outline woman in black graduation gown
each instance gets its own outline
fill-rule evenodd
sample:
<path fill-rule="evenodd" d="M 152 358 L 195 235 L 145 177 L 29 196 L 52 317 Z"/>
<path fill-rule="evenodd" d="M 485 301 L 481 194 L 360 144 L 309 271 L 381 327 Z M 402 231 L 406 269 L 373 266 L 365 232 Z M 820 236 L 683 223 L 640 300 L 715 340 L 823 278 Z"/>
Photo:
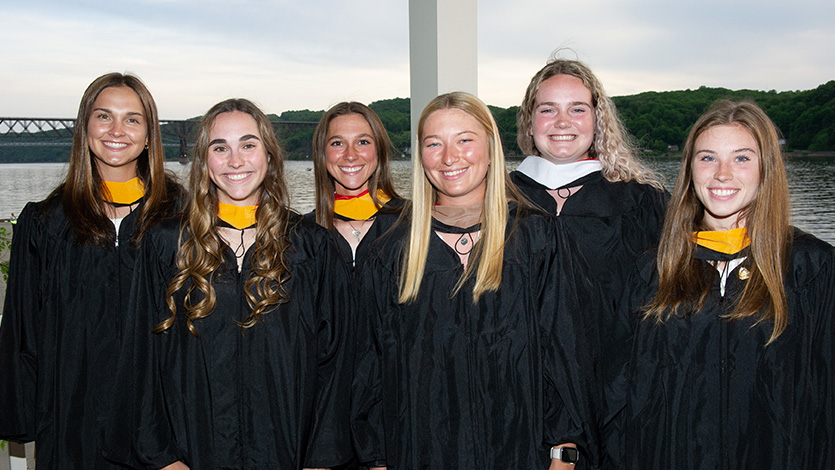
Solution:
<path fill-rule="evenodd" d="M 316 210 L 307 215 L 323 226 L 340 234 L 337 241 L 343 258 L 349 266 L 354 266 L 368 256 L 369 245 L 397 221 L 403 202 L 394 189 L 389 165 L 392 145 L 384 126 L 374 111 L 359 102 L 341 102 L 327 111 L 320 120 L 313 137 L 314 166 L 316 182 L 315 190 Z"/>
<path fill-rule="evenodd" d="M 37 441 L 37 468 L 54 469 L 82 468 L 87 469 L 117 468 L 105 461 L 100 451 L 109 431 L 105 424 L 114 394 L 112 376 L 119 351 L 133 339 L 120 336 L 138 246 L 146 238 L 148 228 L 163 217 L 173 215 L 179 186 L 166 176 L 156 106 L 146 86 L 135 76 L 109 73 L 91 82 L 81 100 L 73 134 L 73 140 L 66 180 L 42 202 L 27 204 L 16 223 L 10 262 L 10 271 L 0 334 L 0 438 L 21 441 Z"/>
<path fill-rule="evenodd" d="M 599 335 L 600 370 L 602 381 L 620 387 L 609 379 L 621 373 L 605 357 L 609 347 L 620 348 L 628 341 L 628 332 L 612 329 L 615 321 L 611 316 L 629 268 L 637 256 L 656 245 L 660 236 L 668 194 L 651 171 L 645 168 L 635 156 L 626 131 L 617 114 L 614 103 L 606 94 L 601 83 L 585 64 L 574 60 L 552 59 L 532 77 L 518 114 L 518 146 L 528 155 L 510 176 L 522 193 L 545 211 L 558 216 L 588 265 L 591 276 L 602 287 L 604 306 L 595 328 Z M 615 416 L 620 410 L 601 410 L 601 429 L 605 436 L 617 435 Z M 623 393 L 606 389 L 607 394 Z M 610 442 L 605 446 L 609 450 L 615 444 Z"/>
<path fill-rule="evenodd" d="M 518 145 L 528 156 L 511 175 L 511 179 L 526 196 L 547 212 L 558 215 L 585 258 L 595 278 L 613 299 L 619 292 L 625 268 L 640 254 L 658 243 L 668 195 L 651 171 L 645 168 L 634 155 L 625 129 L 617 114 L 614 103 L 606 94 L 601 83 L 587 66 L 577 61 L 554 59 L 537 72 L 531 80 L 518 113 Z"/>
<path fill-rule="evenodd" d="M 397 469 L 440 468 L 475 469 L 558 468 L 577 457 L 577 446 L 582 450 L 582 465 L 596 458 L 589 403 L 593 398 L 587 382 L 592 371 L 586 360 L 588 352 L 583 298 L 590 298 L 590 286 L 579 270 L 557 220 L 517 202 L 519 195 L 507 179 L 498 130 L 487 107 L 472 95 L 461 92 L 436 97 L 420 116 L 413 181 L 413 201 L 407 209 L 410 223 L 399 224 L 376 242 L 362 275 L 359 341 L 352 423 L 360 463 Z"/>
<path fill-rule="evenodd" d="M 137 332 L 155 330 L 156 336 L 121 362 L 122 370 L 142 370 L 145 381 L 135 384 L 121 382 L 126 408 L 132 408 L 119 428 L 133 432 L 131 448 L 117 458 L 127 465 L 143 468 L 158 468 L 175 462 L 171 468 L 244 469 L 333 467 L 351 459 L 348 419 L 352 350 L 348 345 L 348 324 L 343 310 L 348 304 L 347 271 L 332 261 L 340 255 L 329 232 L 290 210 L 283 174 L 282 153 L 268 119 L 251 101 L 232 98 L 213 106 L 201 120 L 191 170 L 188 205 L 181 223 L 161 224 L 149 237 L 140 255 L 135 291 Z"/>
<path fill-rule="evenodd" d="M 786 175 L 775 127 L 762 110 L 751 102 L 719 102 L 698 120 L 690 132 L 683 151 L 682 162 L 657 255 L 642 260 L 629 283 L 627 294 L 632 313 L 628 320 L 637 322 L 630 362 L 623 437 L 625 451 L 618 468 L 705 468 L 810 469 L 835 468 L 835 374 L 833 340 L 835 330 L 835 253 L 832 246 L 789 225 L 790 205 Z"/>

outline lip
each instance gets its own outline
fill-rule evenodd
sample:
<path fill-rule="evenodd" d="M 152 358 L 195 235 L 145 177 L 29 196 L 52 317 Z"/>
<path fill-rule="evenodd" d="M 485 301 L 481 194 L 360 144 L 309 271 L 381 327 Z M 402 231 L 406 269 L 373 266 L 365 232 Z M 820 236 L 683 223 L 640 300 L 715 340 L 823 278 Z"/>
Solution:
<path fill-rule="evenodd" d="M 739 193 L 740 189 L 736 188 L 707 188 L 712 197 L 719 199 L 729 199 Z"/>
<path fill-rule="evenodd" d="M 575 134 L 552 134 L 548 136 L 550 141 L 557 142 L 570 142 L 576 140 L 578 136 Z"/>
<path fill-rule="evenodd" d="M 442 177 L 448 180 L 453 180 L 461 177 L 467 172 L 469 168 L 458 168 L 460 169 L 446 170 L 438 170 Z"/>
<path fill-rule="evenodd" d="M 222 175 L 225 179 L 233 183 L 238 183 L 246 181 L 255 173 L 251 171 L 246 172 L 226 173 Z"/>
<path fill-rule="evenodd" d="M 107 149 L 116 151 L 123 150 L 129 146 L 130 144 L 129 143 L 121 142 L 105 141 L 101 141 L 102 145 L 107 148 Z"/>
<path fill-rule="evenodd" d="M 348 175 L 354 175 L 358 173 L 364 169 L 365 165 L 363 164 L 364 165 L 343 166 L 339 166 L 340 171 Z"/>

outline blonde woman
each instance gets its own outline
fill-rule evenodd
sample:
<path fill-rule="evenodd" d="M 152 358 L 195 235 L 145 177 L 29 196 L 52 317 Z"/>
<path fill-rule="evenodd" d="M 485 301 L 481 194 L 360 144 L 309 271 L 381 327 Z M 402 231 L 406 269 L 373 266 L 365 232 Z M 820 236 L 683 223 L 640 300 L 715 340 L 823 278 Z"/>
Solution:
<path fill-rule="evenodd" d="M 578 461 L 588 464 L 595 456 L 589 404 L 592 395 L 587 382 L 592 371 L 586 360 L 588 353 L 581 300 L 591 290 L 556 220 L 520 203 L 518 193 L 508 181 L 498 131 L 487 107 L 472 95 L 459 92 L 439 96 L 427 105 L 419 120 L 411 207 L 405 208 L 408 223 L 398 225 L 378 241 L 364 272 L 358 356 L 352 425 L 359 461 L 372 467 L 485 469 L 569 467 Z"/>
<path fill-rule="evenodd" d="M 668 195 L 653 173 L 644 167 L 634 154 L 627 134 L 612 101 L 606 94 L 601 83 L 589 68 L 581 62 L 562 59 L 551 59 L 531 80 L 518 113 L 518 145 L 527 157 L 511 175 L 511 179 L 527 197 L 547 212 L 558 215 L 589 265 L 592 273 L 610 297 L 616 296 L 620 289 L 624 270 L 636 256 L 658 244 Z"/>
<path fill-rule="evenodd" d="M 159 468 L 173 463 L 172 468 L 320 468 L 340 465 L 351 458 L 348 424 L 350 370 L 347 315 L 343 312 L 349 305 L 346 270 L 333 262 L 339 255 L 328 231 L 290 211 L 283 173 L 282 153 L 267 116 L 252 103 L 243 99 L 230 99 L 213 106 L 200 122 L 191 171 L 188 204 L 181 224 L 174 219 L 153 233 L 140 256 L 135 311 L 137 336 L 155 330 L 144 350 L 140 348 L 122 362 L 123 370 L 145 370 L 145 382 L 121 384 L 128 409 L 134 409 L 119 427 L 134 433 L 124 463 L 143 468 Z"/>
<path fill-rule="evenodd" d="M 616 466 L 620 468 L 712 468 L 802 469 L 835 467 L 835 347 L 835 253 L 832 246 L 790 226 L 790 205 L 786 174 L 775 127 L 763 111 L 753 103 L 721 101 L 705 113 L 691 129 L 683 150 L 681 167 L 656 258 L 648 256 L 640 262 L 628 285 L 629 322 L 638 321 L 628 369 L 629 386 L 623 420 L 623 454 Z"/>

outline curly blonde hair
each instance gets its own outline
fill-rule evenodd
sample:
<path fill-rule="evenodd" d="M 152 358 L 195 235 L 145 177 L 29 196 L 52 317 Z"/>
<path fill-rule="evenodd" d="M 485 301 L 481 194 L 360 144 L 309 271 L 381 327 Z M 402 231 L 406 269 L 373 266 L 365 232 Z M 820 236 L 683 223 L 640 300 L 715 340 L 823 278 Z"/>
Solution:
<path fill-rule="evenodd" d="M 589 151 L 589 157 L 600 160 L 603 176 L 610 182 L 634 180 L 663 190 L 663 186 L 655 173 L 644 166 L 635 156 L 632 141 L 617 113 L 615 104 L 605 92 L 601 83 L 586 65 L 576 60 L 561 59 L 552 57 L 545 66 L 536 73 L 531 80 L 517 115 L 517 142 L 521 150 L 527 155 L 541 155 L 530 132 L 532 125 L 538 90 L 544 81 L 557 75 L 569 75 L 580 79 L 591 93 L 595 117 L 595 130 L 593 143 Z"/>

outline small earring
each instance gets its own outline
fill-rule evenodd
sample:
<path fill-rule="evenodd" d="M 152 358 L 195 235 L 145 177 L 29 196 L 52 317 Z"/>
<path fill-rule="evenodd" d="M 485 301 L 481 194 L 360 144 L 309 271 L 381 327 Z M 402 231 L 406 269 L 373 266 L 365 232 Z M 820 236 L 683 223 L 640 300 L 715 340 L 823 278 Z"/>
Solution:
<path fill-rule="evenodd" d="M 148 150 L 149 146 L 148 148 L 148 144 L 146 141 L 144 148 L 146 150 Z"/>

